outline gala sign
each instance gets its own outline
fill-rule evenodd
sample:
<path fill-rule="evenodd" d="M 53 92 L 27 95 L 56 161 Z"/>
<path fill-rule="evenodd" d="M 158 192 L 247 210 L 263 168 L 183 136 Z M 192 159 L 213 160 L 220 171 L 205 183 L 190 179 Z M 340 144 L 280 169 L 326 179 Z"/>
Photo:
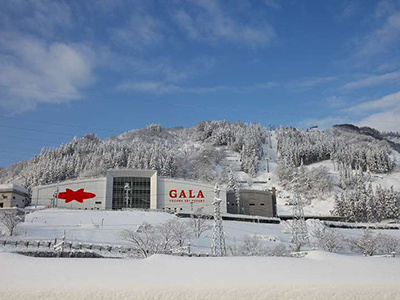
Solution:
<path fill-rule="evenodd" d="M 205 202 L 205 198 L 203 193 L 200 189 L 197 193 L 192 190 L 184 191 L 186 190 L 170 190 L 169 193 L 169 198 L 170 196 L 169 202 Z"/>

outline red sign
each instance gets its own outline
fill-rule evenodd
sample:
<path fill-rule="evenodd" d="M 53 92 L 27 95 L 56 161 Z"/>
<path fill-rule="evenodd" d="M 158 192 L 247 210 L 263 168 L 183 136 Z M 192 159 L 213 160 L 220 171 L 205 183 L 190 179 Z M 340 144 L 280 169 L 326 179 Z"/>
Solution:
<path fill-rule="evenodd" d="M 65 203 L 68 203 L 75 200 L 76 201 L 80 203 L 83 203 L 83 200 L 88 199 L 90 199 L 96 197 L 96 194 L 88 192 L 85 192 L 83 188 L 76 191 L 74 191 L 70 189 L 67 188 L 65 192 L 62 192 L 58 194 L 58 198 L 65 199 Z"/>
<path fill-rule="evenodd" d="M 204 198 L 205 198 L 203 193 L 200 189 L 197 193 L 192 190 L 184 191 L 186 190 L 179 190 L 181 191 L 175 190 L 170 190 L 169 193 L 169 197 L 173 199 L 168 200 L 171 202 L 205 202 Z"/>

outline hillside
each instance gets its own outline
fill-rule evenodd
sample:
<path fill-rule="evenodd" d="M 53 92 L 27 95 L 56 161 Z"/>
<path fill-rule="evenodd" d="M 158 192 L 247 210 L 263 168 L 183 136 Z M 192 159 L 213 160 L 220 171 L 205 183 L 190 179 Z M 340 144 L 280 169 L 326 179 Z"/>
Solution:
<path fill-rule="evenodd" d="M 307 187 L 301 191 L 307 199 L 306 214 L 315 215 L 329 215 L 334 208 L 334 195 L 344 191 L 342 173 L 350 174 L 359 170 L 370 176 L 374 189 L 379 186 L 389 189 L 392 185 L 397 192 L 400 188 L 399 183 L 398 163 L 400 155 L 396 150 L 399 145 L 394 141 L 398 133 L 381 133 L 375 129 L 364 127 L 360 128 L 348 124 L 338 125 L 326 130 L 305 130 L 288 127 L 281 127 L 275 130 L 269 130 L 259 124 L 246 124 L 223 121 L 209 121 L 190 128 L 163 128 L 155 123 L 142 129 L 134 130 L 101 140 L 91 133 L 55 148 L 44 149 L 36 156 L 27 161 L 17 163 L 0 172 L 0 182 L 17 182 L 28 187 L 70 179 L 103 176 L 108 169 L 130 168 L 139 169 L 157 169 L 161 176 L 208 182 L 227 183 L 231 169 L 239 188 L 270 189 L 274 186 L 278 189 L 277 201 L 279 214 L 291 214 L 292 204 L 295 194 L 293 187 L 293 181 L 300 171 L 304 173 L 302 186 Z"/>

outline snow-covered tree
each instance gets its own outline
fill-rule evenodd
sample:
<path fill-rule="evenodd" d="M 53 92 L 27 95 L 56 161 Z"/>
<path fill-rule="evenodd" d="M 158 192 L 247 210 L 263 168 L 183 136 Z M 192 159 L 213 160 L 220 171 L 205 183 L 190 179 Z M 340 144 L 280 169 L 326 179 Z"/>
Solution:
<path fill-rule="evenodd" d="M 24 221 L 24 217 L 19 215 L 17 215 L 17 213 L 13 211 L 3 211 L 5 212 L 0 212 L 0 222 L 6 227 L 8 231 L 10 236 L 13 236 L 14 232 L 15 229 L 18 224 L 23 222 Z"/>

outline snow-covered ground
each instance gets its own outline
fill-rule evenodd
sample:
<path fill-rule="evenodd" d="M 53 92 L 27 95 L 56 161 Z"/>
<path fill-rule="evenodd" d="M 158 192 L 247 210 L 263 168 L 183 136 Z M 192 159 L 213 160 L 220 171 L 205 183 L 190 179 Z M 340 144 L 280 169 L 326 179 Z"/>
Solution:
<path fill-rule="evenodd" d="M 233 257 L 215 258 L 183 257 L 156 255 L 144 260 L 126 259 L 101 259 L 39 258 L 28 257 L 6 252 L 6 248 L 0 246 L 0 299 L 216 299 L 400 299 L 399 257 L 365 257 L 351 253 L 333 254 L 313 249 L 316 244 L 311 237 L 311 243 L 304 248 L 309 254 L 303 258 L 275 257 Z M 134 229 L 145 221 L 155 225 L 177 217 L 170 214 L 159 212 L 129 211 L 86 211 L 62 209 L 44 209 L 28 214 L 24 223 L 18 225 L 14 239 L 47 240 L 61 237 L 66 230 L 66 241 L 120 245 L 127 244 L 119 237 L 119 232 L 124 229 Z M 228 246 L 234 243 L 241 243 L 245 235 L 257 235 L 267 247 L 282 243 L 288 245 L 290 238 L 290 225 L 287 221 L 279 224 L 263 224 L 232 221 L 222 221 Z M 210 253 L 211 231 L 208 231 L 201 239 L 191 239 L 192 252 Z M 347 237 L 359 237 L 363 231 L 358 229 L 335 229 Z M 307 220 L 307 226 L 310 233 L 323 225 L 317 220 Z M 400 237 L 400 230 L 373 230 L 374 234 L 379 232 Z M 188 219 L 179 219 L 184 223 Z"/>
<path fill-rule="evenodd" d="M 399 280 L 400 258 L 355 257 L 316 251 L 304 258 L 256 257 L 193 258 L 156 255 L 144 260 L 44 258 L 32 258 L 9 253 L 0 253 L 0 269 L 2 274 L 0 284 L 0 299 L 172 299 L 347 299 L 400 299 L 400 289 Z"/>
<path fill-rule="evenodd" d="M 44 209 L 28 214 L 25 222 L 18 225 L 15 231 L 15 236 L 11 240 L 47 241 L 61 238 L 65 231 L 66 241 L 76 243 L 89 243 L 107 245 L 129 245 L 129 243 L 120 238 L 120 232 L 125 229 L 137 229 L 144 221 L 154 225 L 159 225 L 167 220 L 178 217 L 167 213 L 159 212 L 129 211 L 90 211 L 59 209 Z M 240 244 L 245 236 L 257 235 L 267 247 L 272 247 L 282 243 L 288 245 L 291 233 L 291 227 L 289 222 L 283 221 L 279 224 L 254 223 L 234 221 L 223 221 L 224 232 L 226 233 L 226 245 Z M 192 252 L 197 253 L 211 253 L 211 239 L 212 231 L 208 230 L 198 239 L 193 238 L 190 240 Z M 334 229 L 349 237 L 359 237 L 363 231 L 359 229 Z M 322 226 L 320 220 L 307 220 L 307 226 L 310 233 Z M 379 232 L 396 236 L 400 239 L 400 230 L 374 230 L 375 234 Z M 312 250 L 313 242 L 304 249 Z M 189 219 L 178 219 L 182 222 L 187 222 Z M 209 225 L 213 226 L 213 221 L 209 220 Z M 4 250 L 0 245 L 0 250 Z"/>
<path fill-rule="evenodd" d="M 144 222 L 156 225 L 160 225 L 164 222 L 173 218 L 177 219 L 176 215 L 160 212 L 128 211 L 90 211 L 59 209 L 44 209 L 27 214 L 25 222 L 18 225 L 15 231 L 15 235 L 12 239 L 18 239 L 36 241 L 45 241 L 59 239 L 65 234 L 67 241 L 75 243 L 89 243 L 107 245 L 127 245 L 130 244 L 120 238 L 120 232 L 125 229 L 136 229 Z M 232 221 L 224 221 L 223 223 L 226 234 L 227 244 L 240 243 L 245 235 L 251 235 L 256 234 L 263 240 L 266 246 L 272 246 L 281 242 L 288 243 L 290 238 L 290 231 L 284 222 L 280 224 L 263 224 Z M 210 253 L 211 247 L 211 230 L 207 230 L 200 239 L 191 239 L 191 244 L 192 252 L 201 253 Z M 182 222 L 187 222 L 189 219 L 178 219 Z M 209 220 L 208 224 L 212 227 L 213 221 Z"/>

